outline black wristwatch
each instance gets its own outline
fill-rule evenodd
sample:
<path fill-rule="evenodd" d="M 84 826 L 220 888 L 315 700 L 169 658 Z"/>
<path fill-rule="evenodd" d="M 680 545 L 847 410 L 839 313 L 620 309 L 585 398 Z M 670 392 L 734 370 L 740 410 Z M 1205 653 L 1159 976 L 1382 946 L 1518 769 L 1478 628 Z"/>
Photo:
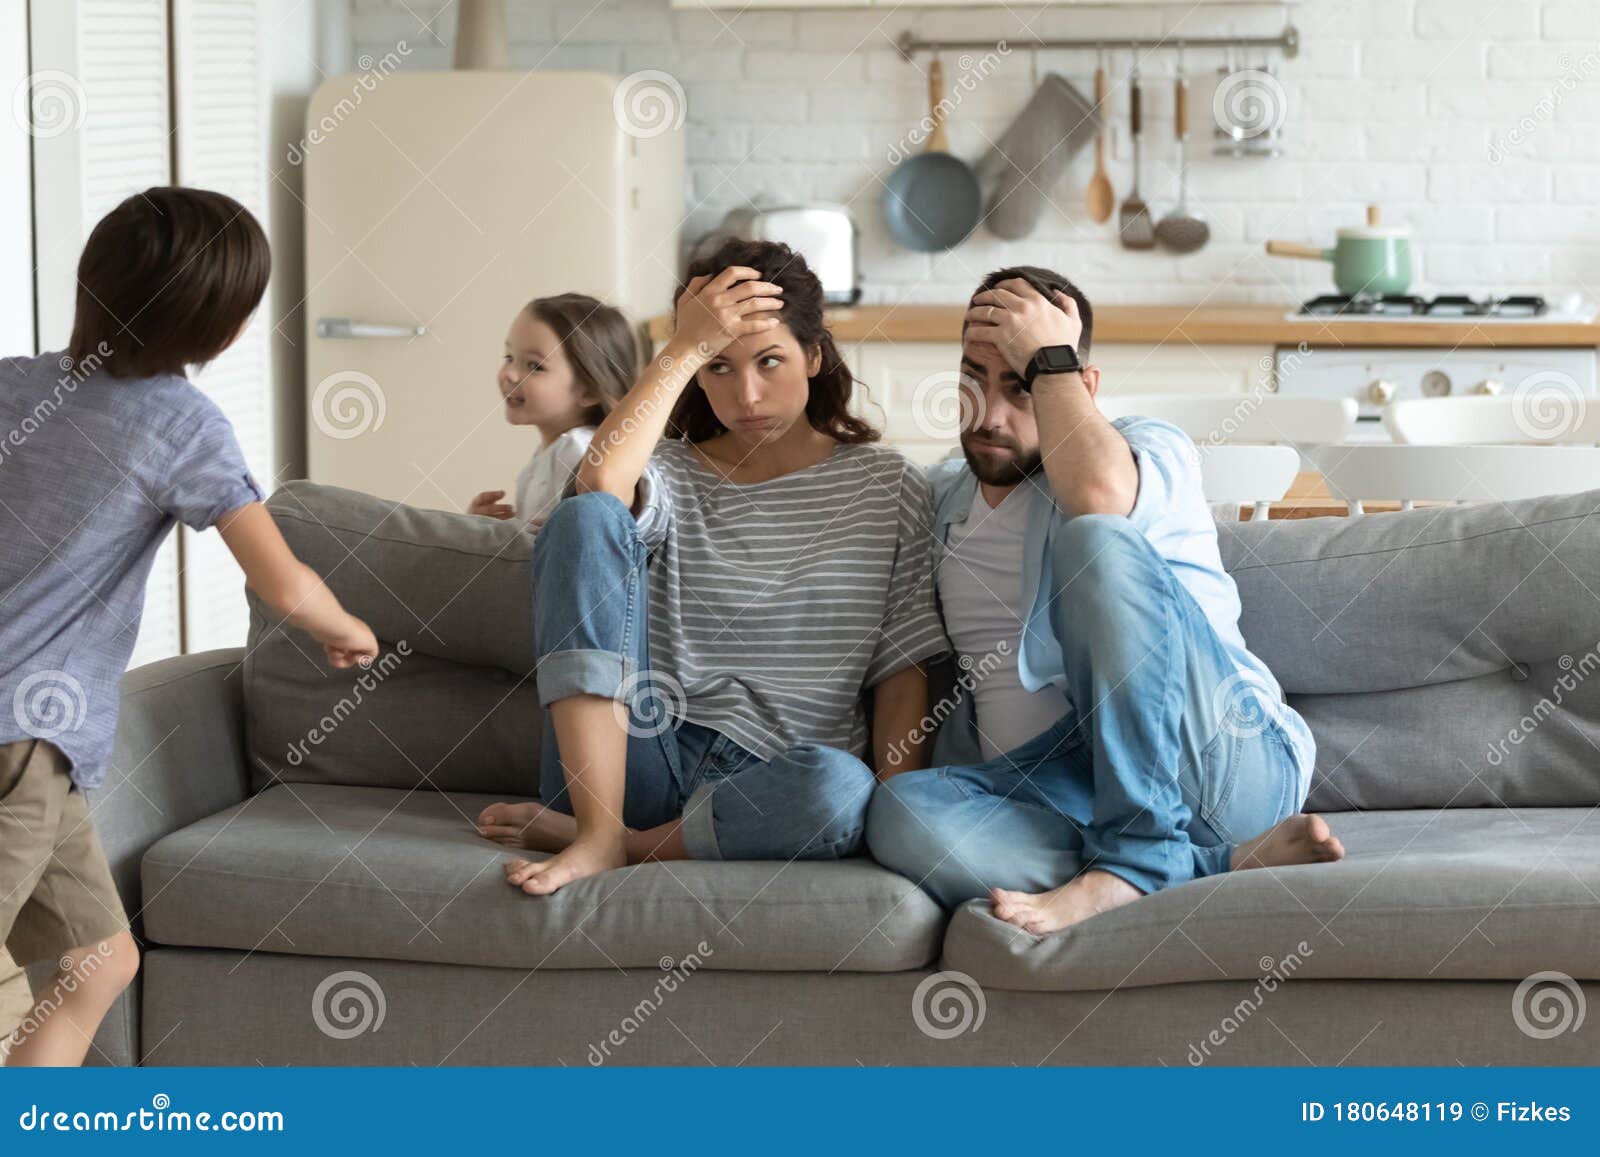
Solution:
<path fill-rule="evenodd" d="M 1031 392 L 1035 378 L 1040 375 L 1057 374 L 1079 372 L 1083 368 L 1075 348 L 1070 345 L 1055 345 L 1040 348 L 1033 356 L 1027 366 L 1023 375 L 1023 388 Z"/>

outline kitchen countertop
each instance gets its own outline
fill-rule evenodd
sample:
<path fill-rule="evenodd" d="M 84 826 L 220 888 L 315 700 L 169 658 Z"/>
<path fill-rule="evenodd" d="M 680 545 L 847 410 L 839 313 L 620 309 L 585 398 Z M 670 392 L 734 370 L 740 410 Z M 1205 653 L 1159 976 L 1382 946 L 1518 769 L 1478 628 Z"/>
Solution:
<path fill-rule="evenodd" d="M 1600 323 L 1493 321 L 1462 319 L 1405 322 L 1333 319 L 1286 320 L 1289 306 L 1233 305 L 1205 306 L 1141 306 L 1109 305 L 1095 309 L 1094 343 L 1250 345 L 1294 346 L 1303 341 L 1318 347 L 1360 346 L 1459 347 L 1600 347 Z M 938 342 L 958 340 L 963 305 L 897 305 L 829 309 L 829 326 L 838 341 Z M 647 330 L 652 341 L 664 341 L 671 333 L 670 317 L 660 316 L 650 319 Z"/>

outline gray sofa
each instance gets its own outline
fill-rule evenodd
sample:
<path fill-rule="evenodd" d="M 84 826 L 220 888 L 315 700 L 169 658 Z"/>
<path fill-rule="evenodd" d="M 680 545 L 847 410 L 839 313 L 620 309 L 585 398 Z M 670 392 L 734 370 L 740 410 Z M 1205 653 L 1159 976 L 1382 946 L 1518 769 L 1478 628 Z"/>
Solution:
<path fill-rule="evenodd" d="M 621 870 L 537 900 L 511 893 L 500 877 L 504 851 L 476 837 L 469 822 L 485 801 L 526 795 L 534 783 L 541 715 L 530 675 L 529 537 L 505 523 L 409 508 L 330 488 L 293 483 L 270 502 L 291 544 L 393 648 L 366 676 L 329 671 L 306 639 L 255 616 L 248 648 L 172 659 L 128 675 L 114 771 L 90 804 L 147 949 L 142 979 L 103 1029 L 96 1056 L 118 1063 L 181 1064 L 1591 1064 L 1600 1062 L 1600 1026 L 1580 1015 L 1600 979 L 1600 677 L 1600 494 L 1375 516 L 1225 526 L 1223 552 L 1243 594 L 1245 637 L 1268 660 L 1319 737 L 1311 810 L 1324 812 L 1350 853 L 1342 864 L 1247 872 L 1189 883 L 1043 940 L 1012 930 L 975 902 L 948 916 L 910 883 L 866 860 L 841 863 L 672 863 Z"/>

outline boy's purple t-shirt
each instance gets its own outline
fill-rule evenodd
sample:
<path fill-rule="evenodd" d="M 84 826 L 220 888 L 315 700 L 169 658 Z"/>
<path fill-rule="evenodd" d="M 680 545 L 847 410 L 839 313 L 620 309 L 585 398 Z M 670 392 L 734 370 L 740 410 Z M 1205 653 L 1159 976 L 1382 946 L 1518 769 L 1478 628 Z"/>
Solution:
<path fill-rule="evenodd" d="M 52 742 L 71 760 L 73 782 L 82 789 L 97 786 L 104 778 L 119 708 L 119 683 L 137 637 L 149 572 L 158 548 L 177 520 L 199 531 L 213 525 L 221 516 L 264 497 L 247 468 L 231 426 L 218 407 L 182 375 L 129 380 L 91 372 L 57 352 L 30 358 L 0 358 L 0 744 L 34 737 Z"/>

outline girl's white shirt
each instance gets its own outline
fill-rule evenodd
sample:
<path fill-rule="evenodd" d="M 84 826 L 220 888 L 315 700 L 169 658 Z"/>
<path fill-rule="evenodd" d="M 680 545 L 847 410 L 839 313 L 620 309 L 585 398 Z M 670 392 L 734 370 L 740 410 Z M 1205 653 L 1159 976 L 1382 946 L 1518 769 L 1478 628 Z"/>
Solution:
<path fill-rule="evenodd" d="M 567 492 L 595 432 L 595 426 L 579 426 L 565 432 L 538 450 L 519 474 L 515 484 L 515 516 L 519 521 L 543 524 Z"/>

